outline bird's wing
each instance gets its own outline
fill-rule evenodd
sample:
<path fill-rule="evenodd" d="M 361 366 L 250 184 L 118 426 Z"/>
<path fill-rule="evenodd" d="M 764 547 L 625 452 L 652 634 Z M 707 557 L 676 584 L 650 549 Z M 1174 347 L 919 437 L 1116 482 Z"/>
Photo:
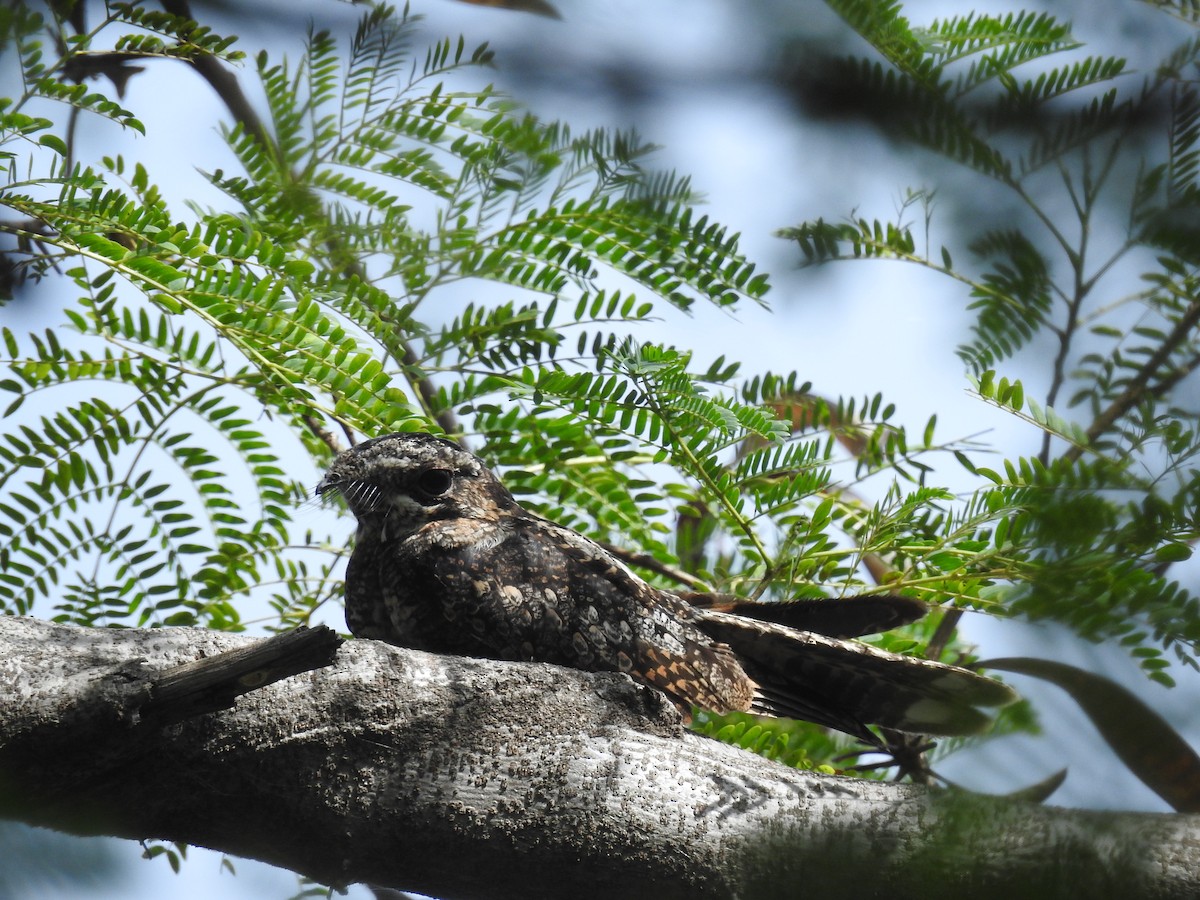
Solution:
<path fill-rule="evenodd" d="M 1017 700 L 1017 694 L 1006 685 L 963 668 L 887 652 L 853 641 L 842 640 L 714 610 L 697 609 L 700 627 L 710 636 L 729 645 L 758 687 L 753 711 L 817 722 L 873 741 L 864 725 L 875 724 L 907 732 L 952 736 L 978 733 L 987 727 L 991 719 L 976 707 L 998 707 Z"/>
<path fill-rule="evenodd" d="M 718 712 L 749 709 L 755 689 L 733 652 L 697 628 L 694 609 L 674 595 L 652 587 L 599 545 L 574 531 L 531 515 L 526 526 L 536 538 L 523 543 L 540 558 L 531 561 L 531 569 L 569 572 L 568 596 L 562 598 L 588 651 L 608 664 L 579 667 L 621 670 L 667 693 L 688 715 L 691 705 Z"/>

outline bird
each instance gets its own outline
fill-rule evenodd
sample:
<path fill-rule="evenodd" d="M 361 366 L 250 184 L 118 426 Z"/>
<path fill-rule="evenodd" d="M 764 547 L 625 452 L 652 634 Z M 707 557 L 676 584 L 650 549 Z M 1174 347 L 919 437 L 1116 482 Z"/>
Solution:
<path fill-rule="evenodd" d="M 867 595 L 853 598 L 762 602 L 727 594 L 675 591 L 650 584 L 598 542 L 523 508 L 499 479 L 477 456 L 447 438 L 416 431 L 388 434 L 364 441 L 336 456 L 316 489 L 318 496 L 339 495 L 357 520 L 357 533 L 345 576 L 345 619 L 353 636 L 436 653 L 553 664 L 593 672 L 617 672 L 662 692 L 690 719 L 694 707 L 720 714 L 737 711 L 814 722 L 880 747 L 881 741 L 868 725 L 934 736 L 968 735 L 986 730 L 992 718 L 978 708 L 1011 704 L 1017 696 L 1008 685 L 965 668 L 882 650 L 853 639 L 907 624 L 927 612 L 924 603 L 901 596 Z"/>

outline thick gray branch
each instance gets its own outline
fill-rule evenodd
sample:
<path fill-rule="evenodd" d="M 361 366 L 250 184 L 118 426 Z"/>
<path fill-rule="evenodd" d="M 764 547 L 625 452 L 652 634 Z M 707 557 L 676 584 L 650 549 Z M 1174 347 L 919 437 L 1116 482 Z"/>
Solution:
<path fill-rule="evenodd" d="M 1197 817 L 1083 812 L 801 773 L 683 731 L 670 705 L 621 676 L 588 675 L 552 667 L 439 657 L 360 640 L 343 645 L 333 666 L 288 678 L 239 697 L 235 707 L 159 728 L 131 725 L 132 685 L 148 671 L 163 670 L 251 643 L 247 638 L 190 630 L 92 630 L 0 617 L 0 815 L 79 833 L 185 841 L 285 866 L 329 883 L 373 882 L 445 897 L 527 898 L 820 897 L 1192 897 L 1200 884 L 1200 821 Z"/>

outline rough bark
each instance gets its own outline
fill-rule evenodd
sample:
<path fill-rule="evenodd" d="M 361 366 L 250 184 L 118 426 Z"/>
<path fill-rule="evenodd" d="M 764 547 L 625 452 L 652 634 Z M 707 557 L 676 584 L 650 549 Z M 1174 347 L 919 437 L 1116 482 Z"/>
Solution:
<path fill-rule="evenodd" d="M 686 732 L 662 696 L 620 676 L 583 674 L 554 667 L 440 657 L 358 640 L 340 647 L 334 665 L 278 681 L 237 698 L 236 707 L 165 726 L 133 716 L 156 673 L 247 644 L 248 638 L 191 630 L 97 630 L 0 617 L 0 815 L 75 833 L 176 840 L 268 861 L 335 885 L 363 881 L 452 898 L 795 897 L 1194 897 L 1200 892 L 1200 817 L 1075 811 L 798 772 Z"/>

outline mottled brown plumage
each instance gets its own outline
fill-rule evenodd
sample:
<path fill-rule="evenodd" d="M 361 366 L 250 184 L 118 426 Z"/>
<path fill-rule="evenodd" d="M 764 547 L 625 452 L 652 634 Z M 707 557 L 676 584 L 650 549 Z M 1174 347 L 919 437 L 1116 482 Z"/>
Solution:
<path fill-rule="evenodd" d="M 989 719 L 973 707 L 1004 704 L 1015 697 L 1006 686 L 963 669 L 888 653 L 845 639 L 911 622 L 925 611 L 920 603 L 897 597 L 763 604 L 725 595 L 676 593 L 651 586 L 594 541 L 524 510 L 481 460 L 451 442 L 425 434 L 405 432 L 370 440 L 337 457 L 317 491 L 341 493 L 358 520 L 358 534 L 346 577 L 346 620 L 353 635 L 434 652 L 552 663 L 592 671 L 624 672 L 661 690 L 686 711 L 695 706 L 719 712 L 738 710 L 810 720 L 874 741 L 866 723 L 931 734 L 962 734 L 981 730 Z"/>

